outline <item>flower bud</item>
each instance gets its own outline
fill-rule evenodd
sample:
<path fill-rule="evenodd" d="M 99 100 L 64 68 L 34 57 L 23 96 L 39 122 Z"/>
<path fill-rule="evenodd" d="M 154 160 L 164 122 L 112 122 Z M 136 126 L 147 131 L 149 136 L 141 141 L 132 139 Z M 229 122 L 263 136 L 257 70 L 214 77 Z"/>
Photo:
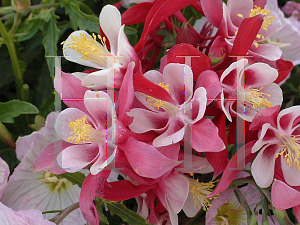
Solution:
<path fill-rule="evenodd" d="M 180 29 L 177 34 L 176 41 L 177 44 L 184 43 L 190 44 L 194 46 L 195 47 L 197 47 L 197 37 L 193 30 L 190 28 L 190 24 L 186 23 L 183 23 L 182 27 Z"/>
<path fill-rule="evenodd" d="M 31 2 L 30 4 L 30 0 L 12 0 L 12 5 L 15 10 L 20 13 L 22 13 L 29 9 Z"/>

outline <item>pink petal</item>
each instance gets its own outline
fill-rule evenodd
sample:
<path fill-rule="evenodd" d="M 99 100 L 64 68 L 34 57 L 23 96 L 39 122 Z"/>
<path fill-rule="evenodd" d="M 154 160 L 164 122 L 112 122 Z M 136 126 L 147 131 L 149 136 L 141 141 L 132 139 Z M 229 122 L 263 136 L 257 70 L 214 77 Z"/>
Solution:
<path fill-rule="evenodd" d="M 298 123 L 300 122 L 300 106 L 294 106 L 289 108 L 288 108 L 281 111 L 278 115 L 277 121 L 278 127 L 279 132 L 285 133 L 285 132 L 289 133 L 293 127 L 294 126 Z"/>
<path fill-rule="evenodd" d="M 86 92 L 87 88 L 82 86 L 80 80 L 74 76 L 70 74 L 65 73 L 56 68 L 56 75 L 54 81 L 54 86 L 56 91 L 60 94 L 62 99 L 67 106 L 71 108 L 77 108 L 84 112 L 87 112 L 84 106 L 83 100 L 85 92 Z"/>
<path fill-rule="evenodd" d="M 121 28 L 121 15 L 118 9 L 114 6 L 110 5 L 106 5 L 106 6 L 102 8 L 99 18 L 100 26 L 103 31 L 109 40 L 112 54 L 117 56 L 118 43 L 118 39 L 119 31 Z"/>
<path fill-rule="evenodd" d="M 165 66 L 163 73 L 163 78 L 166 86 L 168 83 L 169 85 L 170 94 L 175 101 L 180 105 L 191 98 L 193 93 L 193 75 L 192 71 L 190 67 L 184 64 L 180 64 L 170 63 Z"/>
<path fill-rule="evenodd" d="M 245 87 L 250 87 L 254 88 L 259 87 L 263 87 L 275 81 L 278 76 L 278 74 L 277 70 L 271 67 L 267 64 L 263 63 L 256 63 L 247 67 L 244 72 L 245 72 Z M 261 75 L 264 74 L 263 76 Z"/>
<path fill-rule="evenodd" d="M 254 56 L 254 57 L 261 58 L 261 57 L 266 59 L 269 60 L 274 61 L 280 59 L 281 55 L 282 55 L 282 51 L 276 46 L 269 44 L 259 44 L 258 47 L 255 47 L 253 44 L 250 49 L 250 54 Z"/>
<path fill-rule="evenodd" d="M 106 93 L 102 91 L 91 91 L 87 90 L 85 94 L 84 99 L 84 103 L 86 107 L 86 108 L 93 118 L 97 125 L 97 130 L 103 129 L 107 129 L 107 125 L 108 126 L 112 124 L 112 120 L 114 117 L 114 105 L 111 100 L 110 96 Z"/>
<path fill-rule="evenodd" d="M 168 119 L 168 115 L 165 113 L 159 113 L 150 111 L 145 109 L 135 108 L 134 108 L 127 113 L 127 115 L 134 118 L 132 123 L 128 126 L 133 132 L 138 133 L 144 133 L 151 130 L 158 130 L 163 128 L 167 125 Z"/>
<path fill-rule="evenodd" d="M 251 130 L 257 130 L 261 129 L 262 125 L 266 123 L 269 123 L 271 126 L 277 128 L 276 121 L 280 108 L 281 107 L 277 105 L 277 106 L 269 108 L 266 108 L 262 110 L 257 114 L 256 115 L 252 121 L 252 122 L 249 128 Z"/>
<path fill-rule="evenodd" d="M 271 196 L 272 198 L 272 203 L 277 210 L 283 210 L 300 205 L 300 192 L 289 186 L 283 182 L 279 180 L 275 180 L 272 186 Z"/>
<path fill-rule="evenodd" d="M 260 133 L 259 138 L 255 144 L 252 149 L 252 153 L 256 152 L 257 151 L 265 145 L 268 144 L 278 144 L 279 140 L 278 132 L 277 129 L 276 129 L 269 124 L 268 123 L 263 125 Z"/>
<path fill-rule="evenodd" d="M 68 172 L 74 173 L 82 169 L 87 166 L 96 158 L 99 153 L 99 148 L 97 144 L 83 144 L 79 145 L 73 145 L 64 149 L 58 156 L 57 159 L 58 163 L 62 165 L 62 168 Z"/>
<path fill-rule="evenodd" d="M 264 147 L 258 154 L 254 160 L 251 167 L 251 171 L 254 178 L 258 186 L 263 187 L 261 188 L 266 188 L 270 186 L 273 180 L 274 176 L 275 159 L 276 159 L 275 155 L 277 151 L 277 145 L 269 145 L 271 146 Z"/>
<path fill-rule="evenodd" d="M 37 172 L 48 170 L 49 170 L 54 173 L 57 174 L 65 173 L 66 171 L 61 168 L 58 164 L 56 160 L 57 157 L 62 150 L 70 146 L 72 146 L 72 144 L 64 141 L 58 141 L 49 145 L 41 151 L 33 165 L 34 171 Z"/>
<path fill-rule="evenodd" d="M 284 161 L 284 155 L 283 155 L 279 157 L 281 157 L 281 166 L 284 178 L 287 184 L 293 186 L 299 186 L 300 184 L 300 172 L 298 168 L 294 165 L 293 164 L 290 168 L 289 164 Z"/>
<path fill-rule="evenodd" d="M 227 5 L 229 13 L 230 13 L 230 17 L 235 26 L 239 26 L 243 19 L 243 18 L 237 16 L 237 14 L 241 14 L 246 18 L 248 17 L 251 11 L 252 8 L 253 10 L 253 1 L 251 0 L 242 1 L 236 0 L 230 0 L 232 1 L 228 1 Z"/>
<path fill-rule="evenodd" d="M 177 165 L 178 165 L 178 161 L 172 160 L 168 158 L 163 155 L 155 148 L 151 145 L 136 140 L 131 137 L 129 137 L 127 141 L 123 143 L 118 146 L 123 150 L 130 164 L 136 173 L 143 177 L 146 177 L 155 179 L 159 177 Z M 153 165 L 161 165 L 158 167 L 153 167 Z"/>
<path fill-rule="evenodd" d="M 154 147 L 158 147 L 170 145 L 177 142 L 181 141 L 184 136 L 185 128 L 185 126 L 179 122 L 178 122 L 176 118 L 170 118 L 168 122 L 168 127 L 166 131 L 162 134 L 153 140 L 153 145 Z"/>
<path fill-rule="evenodd" d="M 214 125 L 210 119 L 203 119 L 198 122 L 197 123 L 192 125 L 192 147 L 198 152 L 217 152 L 222 151 L 225 147 L 225 146 L 221 138 L 219 137 L 218 132 L 218 128 Z M 210 143 L 214 143 L 213 145 Z"/>
<path fill-rule="evenodd" d="M 95 175 L 105 168 L 113 161 L 115 157 L 115 153 L 114 148 L 108 146 L 107 149 L 105 145 L 99 145 L 99 155 L 98 159 L 94 162 L 90 169 L 92 175 Z"/>
<path fill-rule="evenodd" d="M 129 117 L 126 113 L 130 111 L 133 102 L 134 96 L 133 79 L 133 75 L 134 63 L 130 63 L 128 66 L 125 76 L 120 89 L 118 103 L 119 101 L 119 110 L 118 114 L 119 116 L 119 120 L 125 125 L 123 126 L 127 126 L 132 122 L 132 118 Z"/>
<path fill-rule="evenodd" d="M 206 108 L 207 102 L 206 93 L 206 89 L 202 87 L 200 87 L 195 90 L 193 98 L 188 104 L 185 104 L 184 109 L 185 107 L 185 112 L 187 112 L 190 110 L 191 110 L 193 122 L 194 123 L 198 122 L 204 115 Z"/>
<path fill-rule="evenodd" d="M 206 12 L 206 14 L 205 15 L 209 22 L 215 27 L 219 28 L 219 26 L 223 18 L 223 8 L 222 3 L 218 0 L 204 0 L 200 2 L 204 12 Z"/>
<path fill-rule="evenodd" d="M 206 70 L 208 71 L 203 71 L 199 76 L 196 83 L 195 88 L 196 89 L 199 87 L 203 87 L 206 89 L 207 93 L 207 105 L 208 105 L 216 98 L 218 94 L 220 94 L 222 90 L 218 75 L 213 71 L 211 70 Z"/>
<path fill-rule="evenodd" d="M 184 163 L 179 164 L 176 168 L 180 168 L 180 171 L 184 173 L 195 173 L 204 174 L 213 172 L 214 170 L 211 165 L 206 158 L 197 156 L 196 155 L 192 155 L 192 166 L 191 168 L 184 166 Z M 183 154 L 180 154 L 179 160 L 184 160 L 185 155 L 181 152 Z"/>

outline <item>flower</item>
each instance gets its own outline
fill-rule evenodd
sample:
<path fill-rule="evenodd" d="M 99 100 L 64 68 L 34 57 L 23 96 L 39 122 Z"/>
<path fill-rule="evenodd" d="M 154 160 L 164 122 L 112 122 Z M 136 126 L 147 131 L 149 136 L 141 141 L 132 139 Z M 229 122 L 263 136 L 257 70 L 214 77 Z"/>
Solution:
<path fill-rule="evenodd" d="M 221 106 L 229 121 L 233 121 L 231 117 L 237 115 L 247 121 L 251 122 L 255 115 L 263 108 L 269 108 L 276 105 L 280 105 L 283 101 L 282 92 L 280 88 L 277 84 L 273 83 L 276 79 L 278 75 L 276 69 L 272 68 L 268 65 L 263 63 L 256 63 L 245 67 L 249 61 L 246 59 L 242 59 L 231 64 L 223 73 L 220 79 L 221 85 L 223 89 L 221 95 Z"/>
<path fill-rule="evenodd" d="M 107 87 L 114 88 L 120 88 L 123 78 L 125 72 L 129 63 L 133 61 L 137 62 L 137 57 L 124 32 L 124 25 L 121 27 L 121 14 L 115 6 L 110 5 L 106 5 L 102 10 L 99 17 L 100 25 L 101 28 L 109 40 L 111 50 L 109 53 L 105 37 L 97 36 L 94 34 L 90 35 L 86 32 L 81 30 L 73 32 L 63 43 L 64 55 L 67 60 L 101 70 L 93 72 L 89 74 L 85 73 L 74 73 L 75 76 L 82 80 L 82 85 L 94 89 L 103 89 Z M 97 37 L 101 40 L 102 44 L 97 42 Z"/>
<path fill-rule="evenodd" d="M 283 176 L 287 184 L 293 186 L 300 186 L 300 134 L 299 126 L 300 116 L 300 106 L 294 106 L 283 110 L 279 112 L 279 106 L 270 108 L 265 109 L 258 113 L 250 126 L 250 130 L 259 130 L 259 138 L 252 149 L 252 153 L 258 152 L 258 153 L 252 164 L 251 168 L 252 174 L 257 184 L 261 187 L 265 188 L 271 185 L 274 175 L 274 170 L 279 170 L 281 165 Z M 261 171 L 265 171 L 262 175 Z"/>
<path fill-rule="evenodd" d="M 136 92 L 136 96 L 139 100 L 147 109 L 137 108 L 131 109 L 127 114 L 134 118 L 129 127 L 134 133 L 143 133 L 152 130 L 162 134 L 153 140 L 153 147 L 167 146 L 173 143 L 177 143 L 183 139 L 185 134 L 191 142 L 193 148 L 197 151 L 220 151 L 224 148 L 224 144 L 218 135 L 217 129 L 210 120 L 203 118 L 207 102 L 205 87 L 198 87 L 193 94 L 193 74 L 191 68 L 187 65 L 175 63 L 169 63 L 164 67 L 163 74 L 157 71 L 152 70 L 145 73 L 145 77 L 165 90 L 171 97 L 172 102 L 161 100 L 145 94 Z M 217 143 L 213 147 L 208 145 L 209 141 Z"/>
<path fill-rule="evenodd" d="M 24 141 L 31 139 L 32 145 L 27 150 L 24 156 L 22 157 L 21 162 L 15 169 L 13 173 L 10 177 L 5 190 L 1 199 L 1 202 L 14 210 L 18 210 L 37 209 L 42 211 L 61 210 L 79 201 L 80 189 L 77 185 L 73 185 L 71 182 L 64 178 L 59 178 L 49 171 L 41 171 L 37 173 L 33 173 L 32 167 L 37 157 L 44 148 L 53 142 L 53 137 L 56 137 L 54 126 L 54 122 L 58 114 L 59 113 L 53 112 L 48 115 L 46 122 L 46 127 L 26 137 L 21 138 L 16 142 L 17 150 L 24 150 L 23 145 Z M 82 225 L 86 223 L 80 211 L 81 210 L 75 210 L 66 217 L 61 224 L 63 225 L 74 224 Z M 45 214 L 44 217 L 48 219 L 53 218 L 54 214 Z"/>
<path fill-rule="evenodd" d="M 56 132 L 58 132 L 61 136 L 65 144 L 62 147 L 62 152 L 58 155 L 57 159 L 65 170 L 69 172 L 76 172 L 92 164 L 90 170 L 93 175 L 97 174 L 101 170 L 113 160 L 114 156 L 113 152 L 115 148 L 113 142 L 113 121 L 115 113 L 113 108 L 113 104 L 109 96 L 105 92 L 99 91 L 85 91 L 84 100 L 84 112 L 76 108 L 68 108 L 64 110 L 58 115 L 55 126 Z"/>
<path fill-rule="evenodd" d="M 7 177 L 8 179 L 9 173 L 10 173 L 9 168 L 6 162 L 0 157 L 0 198 L 1 198 L 3 193 L 6 188 L 7 182 Z"/>
<path fill-rule="evenodd" d="M 55 223 L 49 221 L 43 218 L 42 212 L 35 209 L 34 209 L 15 211 L 7 207 L 0 202 L 0 221 L 1 225 L 11 225 L 15 224 L 22 225 L 55 225 Z"/>

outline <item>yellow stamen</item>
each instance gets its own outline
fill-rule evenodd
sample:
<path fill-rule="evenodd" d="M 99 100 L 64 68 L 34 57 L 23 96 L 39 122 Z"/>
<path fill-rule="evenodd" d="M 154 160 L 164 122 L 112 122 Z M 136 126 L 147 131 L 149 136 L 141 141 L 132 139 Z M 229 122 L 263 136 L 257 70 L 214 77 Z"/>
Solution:
<path fill-rule="evenodd" d="M 68 139 L 68 142 L 72 142 L 75 138 L 75 143 L 78 144 L 83 142 L 90 141 L 90 139 L 91 125 L 87 123 L 86 118 L 86 114 L 85 116 L 81 118 L 74 121 L 69 120 L 69 122 L 68 126 L 73 130 L 70 134 L 74 134 Z"/>
<path fill-rule="evenodd" d="M 71 35 L 70 36 L 72 40 L 68 40 L 61 43 L 64 44 L 66 43 L 68 48 L 74 49 L 77 52 L 81 53 L 81 57 L 82 59 L 92 61 L 101 65 L 102 66 L 106 67 L 107 65 L 107 58 L 104 56 L 108 56 L 112 54 L 107 50 L 105 42 L 105 37 L 102 38 L 100 35 L 96 36 L 95 34 L 89 35 L 89 39 L 84 33 L 80 33 L 80 37 Z M 96 37 L 97 37 L 101 40 L 102 45 L 96 41 Z"/>
<path fill-rule="evenodd" d="M 284 153 L 284 158 L 285 162 L 289 165 L 290 168 L 293 164 L 295 166 L 300 170 L 299 160 L 300 156 L 300 135 L 289 135 L 281 134 L 280 137 L 281 146 L 280 144 L 281 149 L 280 152 L 276 154 L 276 159 L 279 155 L 283 155 Z"/>
<path fill-rule="evenodd" d="M 66 184 L 70 184 L 72 183 L 65 178 L 59 178 L 54 175 L 54 174 L 49 171 L 46 171 L 43 178 L 39 180 L 44 183 L 48 183 L 51 191 L 57 192 L 58 191 L 62 188 L 64 188 Z"/>
<path fill-rule="evenodd" d="M 260 107 L 258 108 L 264 107 L 268 108 L 272 107 L 272 106 L 271 102 L 265 97 L 270 97 L 270 94 L 263 93 L 261 90 L 263 89 L 263 87 L 259 89 L 254 88 L 250 88 L 246 89 L 245 93 L 245 97 L 244 100 L 245 104 L 250 104 L 253 108 Z"/>
<path fill-rule="evenodd" d="M 192 197 L 193 198 L 195 207 L 199 207 L 200 210 L 203 206 L 203 208 L 205 211 L 207 210 L 210 205 L 211 207 L 210 201 L 207 197 L 212 191 L 212 189 L 215 185 L 211 181 L 207 183 L 199 182 L 198 183 L 198 179 L 196 180 L 189 178 L 188 177 L 189 183 L 189 193 Z"/>

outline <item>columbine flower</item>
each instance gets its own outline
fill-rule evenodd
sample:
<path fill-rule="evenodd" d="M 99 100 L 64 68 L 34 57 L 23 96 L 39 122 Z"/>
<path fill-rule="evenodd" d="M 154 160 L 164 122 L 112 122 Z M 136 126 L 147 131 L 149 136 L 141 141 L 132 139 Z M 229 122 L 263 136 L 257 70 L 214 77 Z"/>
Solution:
<path fill-rule="evenodd" d="M 106 5 L 102 10 L 99 18 L 100 26 L 109 40 L 111 52 L 107 49 L 105 37 L 97 36 L 94 34 L 90 35 L 84 31 L 75 31 L 63 42 L 64 56 L 70 61 L 101 70 L 89 74 L 83 73 L 74 73 L 75 76 L 82 80 L 82 85 L 94 89 L 103 89 L 107 87 L 119 88 L 122 82 L 128 64 L 133 61 L 137 61 L 137 57 L 124 32 L 124 25 L 121 27 L 121 15 L 117 8 L 111 5 Z M 101 40 L 102 45 L 97 41 L 97 37 Z"/>
<path fill-rule="evenodd" d="M 57 160 L 61 162 L 64 169 L 69 172 L 75 172 L 92 164 L 90 170 L 93 175 L 95 175 L 112 161 L 114 157 L 113 151 L 114 151 L 112 132 L 113 126 L 113 120 L 115 113 L 113 109 L 113 104 L 110 98 L 106 93 L 101 91 L 97 92 L 91 91 L 86 91 L 84 98 L 84 112 L 76 108 L 68 108 L 62 111 L 59 115 L 56 122 L 55 129 L 61 136 L 66 145 L 63 146 L 62 152 L 58 155 Z"/>
<path fill-rule="evenodd" d="M 279 112 L 279 106 L 276 107 L 265 109 L 256 115 L 250 127 L 251 130 L 259 130 L 259 138 L 252 149 L 252 153 L 259 151 L 252 164 L 251 170 L 256 183 L 261 187 L 265 188 L 271 185 L 274 175 L 274 167 L 280 162 L 284 178 L 288 185 L 295 186 L 300 185 L 300 130 L 298 124 L 300 120 L 300 106 L 296 106 L 285 109 Z M 275 165 L 276 158 L 279 158 L 276 163 Z"/>
<path fill-rule="evenodd" d="M 247 121 L 251 122 L 255 115 L 263 108 L 269 108 L 276 105 L 280 105 L 283 101 L 282 92 L 279 86 L 272 82 L 276 80 L 278 73 L 275 69 L 264 63 L 255 63 L 245 68 L 248 62 L 245 58 L 233 63 L 222 73 L 220 80 L 223 89 L 221 95 L 221 106 L 229 121 L 233 121 L 231 117 L 237 115 Z"/>
<path fill-rule="evenodd" d="M 146 78 L 166 90 L 170 95 L 173 101 L 173 102 L 164 101 L 141 93 L 136 93 L 136 96 L 139 100 L 148 109 L 135 108 L 126 114 L 134 118 L 129 127 L 133 132 L 142 133 L 153 130 L 163 134 L 154 139 L 153 146 L 157 147 L 166 146 L 180 141 L 183 139 L 185 132 L 190 138 L 193 147 L 198 151 L 220 151 L 225 147 L 218 135 L 217 128 L 213 125 L 211 121 L 203 118 L 207 101 L 205 88 L 201 87 L 197 88 L 193 94 L 193 74 L 191 69 L 189 66 L 182 64 L 170 63 L 164 67 L 163 74 L 157 71 L 151 70 L 144 74 Z M 185 129 L 192 127 L 193 132 L 191 134 Z M 213 147 L 209 144 L 210 141 L 216 143 Z"/>
<path fill-rule="evenodd" d="M 44 148 L 54 141 L 51 137 L 55 136 L 54 123 L 58 113 L 52 112 L 47 118 L 47 127 L 27 137 L 20 138 L 17 142 L 17 152 L 19 149 L 24 150 L 22 144 L 25 140 L 29 141 L 29 138 L 32 138 L 32 144 L 23 157 L 20 164 L 15 168 L 14 172 L 10 177 L 6 188 L 0 201 L 14 210 L 18 210 L 37 209 L 42 211 L 59 210 L 63 209 L 79 201 L 80 189 L 77 185 L 73 185 L 71 182 L 64 178 L 59 178 L 49 171 L 41 171 L 37 173 L 33 173 L 32 167 L 37 157 Z M 81 213 L 80 210 L 75 210 L 67 216 L 61 224 L 63 225 L 74 224 L 83 225 L 85 222 Z M 55 216 L 52 214 L 45 214 L 45 218 L 49 219 Z"/>

